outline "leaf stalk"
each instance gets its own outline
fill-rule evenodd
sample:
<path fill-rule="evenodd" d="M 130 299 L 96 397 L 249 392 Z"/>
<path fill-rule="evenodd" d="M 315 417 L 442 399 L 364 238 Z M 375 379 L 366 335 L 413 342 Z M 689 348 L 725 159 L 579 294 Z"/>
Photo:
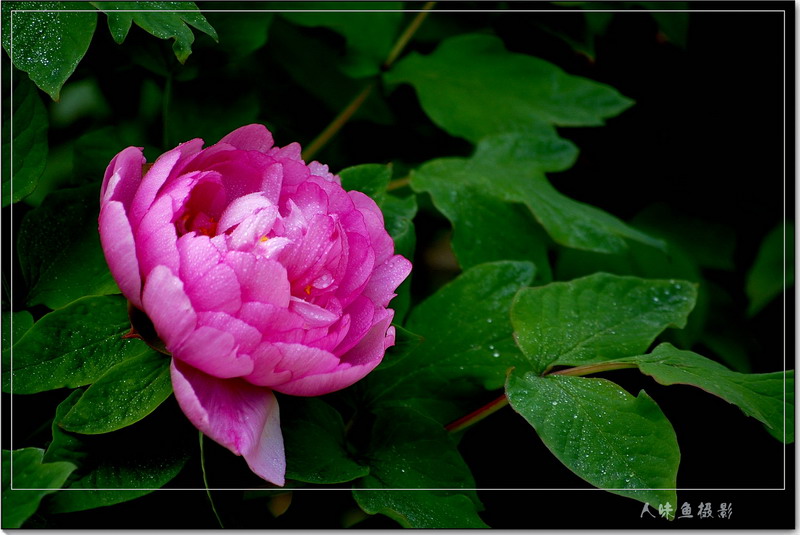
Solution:
<path fill-rule="evenodd" d="M 379 78 L 373 78 L 361 91 L 306 148 L 301 155 L 303 161 L 308 161 L 331 140 L 361 107 L 377 84 Z M 432 1 L 426 3 L 409 25 L 398 38 L 381 67 L 383 71 L 389 69 L 399 56 L 424 20 L 431 9 L 435 6 L 436 2 Z"/>

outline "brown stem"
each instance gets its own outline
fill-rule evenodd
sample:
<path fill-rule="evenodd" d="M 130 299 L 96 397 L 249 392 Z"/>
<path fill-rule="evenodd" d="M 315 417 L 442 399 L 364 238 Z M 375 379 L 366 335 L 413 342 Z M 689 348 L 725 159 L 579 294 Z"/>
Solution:
<path fill-rule="evenodd" d="M 308 161 L 323 147 L 328 143 L 360 108 L 377 84 L 377 79 L 372 79 L 348 105 L 306 148 L 302 153 L 303 160 Z M 382 65 L 383 70 L 388 69 L 399 56 L 436 2 L 427 2 L 397 40 Z"/>
<path fill-rule="evenodd" d="M 304 161 L 311 159 L 323 146 L 327 144 L 330 140 L 358 110 L 369 95 L 376 84 L 375 79 L 366 85 L 362 90 L 334 120 L 306 147 L 301 156 Z"/>
<path fill-rule="evenodd" d="M 406 177 L 395 179 L 389 182 L 386 189 L 389 191 L 395 190 L 407 185 L 410 184 L 410 177 L 406 175 Z"/>
<path fill-rule="evenodd" d="M 574 367 L 560 370 L 546 374 L 547 375 L 583 376 L 613 370 L 634 368 L 639 367 L 634 363 L 606 362 L 604 363 L 592 364 Z"/>
<path fill-rule="evenodd" d="M 505 394 L 467 415 L 445 426 L 445 429 L 449 432 L 455 432 L 460 431 L 482 420 L 510 403 Z M 636 368 L 637 364 L 622 362 L 607 362 L 605 363 L 593 364 L 568 368 L 544 374 L 548 375 L 583 376 L 601 372 L 621 369 Z"/>
<path fill-rule="evenodd" d="M 435 1 L 429 1 L 424 5 L 422 9 L 412 21 L 398 39 L 388 55 L 386 60 L 383 64 L 383 70 L 388 69 L 394 62 L 400 54 L 411 38 L 418 29 L 436 3 Z"/>

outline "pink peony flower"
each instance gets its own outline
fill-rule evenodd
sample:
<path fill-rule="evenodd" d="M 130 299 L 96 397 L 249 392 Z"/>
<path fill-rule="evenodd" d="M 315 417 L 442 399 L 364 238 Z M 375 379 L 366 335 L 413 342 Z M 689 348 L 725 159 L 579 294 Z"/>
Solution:
<path fill-rule="evenodd" d="M 411 262 L 394 253 L 394 243 L 384 228 L 383 215 L 375 203 L 360 191 L 344 192 L 339 179 L 319 162 L 303 163 L 297 142 L 282 148 L 274 147 L 271 133 L 262 125 L 247 125 L 227 135 L 217 144 L 204 149 L 202 139 L 191 140 L 162 155 L 147 170 L 141 148 L 130 147 L 117 154 L 107 168 L 101 190 L 100 239 L 110 270 L 127 300 L 147 315 L 172 357 L 171 376 L 175 395 L 184 413 L 200 431 L 244 458 L 256 475 L 281 486 L 284 482 L 285 460 L 275 391 L 298 396 L 315 396 L 346 388 L 378 366 L 387 348 L 394 344 L 393 310 L 387 308 L 396 288 L 410 274 Z"/>

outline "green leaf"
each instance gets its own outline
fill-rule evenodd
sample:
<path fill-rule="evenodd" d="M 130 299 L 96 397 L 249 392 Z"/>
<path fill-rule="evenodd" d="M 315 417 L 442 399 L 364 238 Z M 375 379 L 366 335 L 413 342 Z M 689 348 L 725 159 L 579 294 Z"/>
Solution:
<path fill-rule="evenodd" d="M 274 13 L 266 12 L 250 12 L 246 14 L 235 12 L 208 12 L 207 17 L 211 25 L 217 32 L 220 47 L 229 53 L 231 59 L 243 57 L 263 47 L 267 43 L 269 29 L 274 17 Z"/>
<path fill-rule="evenodd" d="M 651 280 L 598 273 L 584 278 L 521 290 L 514 300 L 511 311 L 511 320 L 518 345 L 535 371 L 540 373 L 555 365 L 584 365 L 643 353 L 660 333 L 669 326 L 683 327 L 696 300 L 696 286 L 688 282 L 672 280 Z"/>
<path fill-rule="evenodd" d="M 71 472 L 75 469 L 75 465 L 65 462 L 42 463 L 43 450 L 35 448 L 26 448 L 12 451 L 2 450 L 2 529 L 20 528 L 27 519 L 36 512 L 43 497 L 55 491 L 62 486 Z M 36 490 L 18 490 L 20 489 L 38 489 Z"/>
<path fill-rule="evenodd" d="M 677 440 L 671 424 L 655 402 L 642 390 L 637 398 L 631 395 L 614 383 L 604 379 L 558 376 L 540 377 L 533 373 L 523 373 L 515 369 L 509 376 L 506 391 L 511 406 L 533 426 L 544 443 L 562 463 L 577 475 L 597 487 L 650 504 L 672 504 L 672 511 L 676 508 L 676 479 L 680 456 Z"/>
<path fill-rule="evenodd" d="M 753 374 L 747 374 L 735 372 L 718 363 L 693 352 L 680 350 L 666 342 L 656 347 L 650 354 L 635 356 L 613 361 L 635 364 L 642 373 L 652 376 L 657 382 L 664 385 L 685 384 L 695 386 L 738 406 L 746 414 L 761 421 L 786 443 L 794 442 L 794 371 Z"/>
<path fill-rule="evenodd" d="M 386 196 L 386 190 L 392 175 L 392 166 L 379 164 L 363 164 L 350 167 L 342 170 L 338 174 L 342 181 L 342 186 L 346 191 L 355 190 L 364 193 L 370 197 L 378 204 L 382 202 Z"/>
<path fill-rule="evenodd" d="M 487 194 L 485 190 L 471 185 L 450 187 L 436 175 L 422 175 L 414 183 L 415 188 L 430 192 L 435 207 L 452 222 L 453 230 L 451 245 L 462 269 L 466 269 L 482 263 L 503 260 L 533 261 L 542 279 L 549 281 L 551 277 L 547 249 L 548 237 L 525 206 L 517 203 L 508 203 Z M 435 180 L 427 181 L 431 176 L 435 176 Z"/>
<path fill-rule="evenodd" d="M 382 514 L 398 522 L 402 527 L 409 528 L 436 529 L 452 529 L 489 528 L 477 514 L 475 504 L 467 497 L 461 494 L 446 494 L 433 491 L 401 490 L 387 490 L 373 491 L 353 489 L 353 495 L 363 511 L 369 514 Z"/>
<path fill-rule="evenodd" d="M 287 459 L 286 478 L 311 483 L 326 484 L 347 482 L 369 474 L 369 468 L 357 463 L 349 452 L 345 437 L 345 427 L 341 415 L 327 403 L 315 398 L 291 398 L 281 399 L 281 427 Z"/>
<path fill-rule="evenodd" d="M 112 367 L 89 387 L 78 402 L 59 424 L 68 431 L 86 434 L 97 434 L 111 432 L 128 426 L 142 419 L 158 407 L 172 392 L 172 388 L 169 368 L 170 358 L 155 351 L 151 350 L 128 359 Z"/>
<path fill-rule="evenodd" d="M 2 44 L 11 57 L 14 66 L 27 73 L 35 84 L 58 102 L 62 86 L 75 70 L 88 48 L 95 30 L 97 17 L 95 12 L 66 12 L 66 10 L 86 10 L 86 4 L 79 2 L 25 2 L 7 1 L 2 4 L 4 19 L 2 35 Z M 35 11 L 17 11 L 12 13 L 12 10 L 37 10 Z"/>
<path fill-rule="evenodd" d="M 33 325 L 33 317 L 28 311 L 10 312 L 3 311 L 2 316 L 2 349 L 4 353 L 23 336 Z"/>
<path fill-rule="evenodd" d="M 544 124 L 563 126 L 601 126 L 604 119 L 617 115 L 632 105 L 633 101 L 619 94 L 615 89 L 591 80 L 567 74 L 558 67 L 539 58 L 507 51 L 499 37 L 482 34 L 466 34 L 447 39 L 432 53 L 426 56 L 411 52 L 383 76 L 387 84 L 409 83 L 414 86 L 423 109 L 434 122 L 449 133 L 476 142 L 487 135 L 508 132 L 523 132 L 540 128 Z"/>
<path fill-rule="evenodd" d="M 413 220 L 418 208 L 415 196 L 400 198 L 388 193 L 379 204 L 384 216 L 385 227 L 395 244 L 395 254 L 400 254 L 409 259 L 413 259 L 416 245 L 416 235 Z"/>
<path fill-rule="evenodd" d="M 651 16 L 656 20 L 660 30 L 668 40 L 683 48 L 687 46 L 689 15 L 688 9 L 690 6 L 689 2 L 683 2 L 679 1 L 673 2 L 654 1 L 650 2 L 632 2 L 628 5 L 635 10 L 638 5 L 650 11 Z M 674 12 L 665 12 L 664 9 L 672 9 L 677 10 Z"/>
<path fill-rule="evenodd" d="M 413 219 L 417 212 L 418 206 L 414 195 L 404 198 L 399 198 L 388 193 L 379 205 L 383 213 L 385 226 L 387 231 L 394 241 L 394 253 L 413 261 L 416 248 L 416 232 Z M 397 296 L 391 300 L 391 308 L 395 310 L 394 323 L 402 323 L 411 304 L 411 288 L 413 276 L 413 271 L 396 290 Z"/>
<path fill-rule="evenodd" d="M 556 267 L 556 279 L 565 280 L 577 278 L 599 272 L 606 272 L 618 275 L 630 275 L 650 279 L 682 279 L 697 284 L 697 300 L 686 325 L 680 330 L 670 331 L 669 334 L 679 346 L 688 347 L 697 342 L 707 327 L 710 306 L 709 285 L 702 275 L 700 269 L 687 252 L 670 240 L 664 250 L 658 249 L 634 242 L 629 243 L 627 251 L 620 254 L 605 254 L 573 249 L 559 249 Z M 666 237 L 656 230 L 646 229 L 653 237 Z"/>
<path fill-rule="evenodd" d="M 22 272 L 30 287 L 27 299 L 28 306 L 43 304 L 53 309 L 60 308 L 83 296 L 119 293 L 118 288 L 107 266 L 97 231 L 97 218 L 99 213 L 98 184 L 91 184 L 77 188 L 55 191 L 49 195 L 41 206 L 29 212 L 23 219 L 17 241 Z"/>
<path fill-rule="evenodd" d="M 395 520 L 405 527 L 422 528 L 464 528 L 487 527 L 476 513 L 480 504 L 474 491 L 468 490 L 474 487 L 474 481 L 452 438 L 437 422 L 409 409 L 390 409 L 378 412 L 367 457 L 370 467 L 370 474 L 359 481 L 353 491 L 356 500 L 361 508 L 369 514 L 381 513 Z M 461 491 L 436 489 L 466 489 Z M 421 490 L 403 490 L 399 489 L 425 489 Z"/>
<path fill-rule="evenodd" d="M 325 27 L 338 33 L 346 39 L 347 51 L 342 68 L 345 73 L 354 77 L 365 77 L 379 73 L 381 64 L 385 61 L 393 44 L 404 15 L 399 12 L 341 12 L 323 11 L 332 8 L 329 2 L 304 2 L 301 8 L 310 11 L 298 12 L 282 12 L 281 16 L 295 24 L 306 27 Z M 337 2 L 334 8 L 345 10 L 383 10 L 403 10 L 403 2 Z M 298 9 L 296 4 L 282 4 L 291 9 Z"/>
<path fill-rule="evenodd" d="M 79 400 L 83 394 L 83 390 L 77 389 L 72 391 L 66 399 L 58 405 L 51 425 L 52 439 L 47 449 L 44 454 L 43 460 L 47 462 L 68 461 L 79 467 L 85 463 L 89 454 L 85 449 L 83 438 L 79 436 L 64 430 L 59 423 Z"/>
<path fill-rule="evenodd" d="M 406 328 L 423 338 L 423 342 L 406 356 L 387 369 L 377 369 L 366 378 L 365 386 L 369 403 L 395 405 L 411 404 L 444 424 L 462 414 L 464 401 L 469 406 L 474 403 L 475 395 L 485 391 L 500 388 L 504 382 L 507 369 L 520 360 L 521 356 L 513 341 L 509 315 L 512 299 L 518 290 L 532 281 L 535 271 L 533 265 L 523 262 L 496 262 L 477 266 L 466 271 L 413 309 L 406 323 Z"/>
<path fill-rule="evenodd" d="M 543 172 L 563 170 L 570 166 L 577 153 L 572 145 L 545 131 L 539 136 L 516 134 L 505 134 L 488 137 L 480 141 L 472 158 L 444 158 L 427 162 L 412 174 L 411 185 L 417 191 L 429 191 L 436 203 L 459 219 L 453 223 L 463 228 L 469 219 L 455 207 L 462 198 L 473 205 L 483 202 L 482 198 L 496 199 L 488 201 L 490 207 L 498 204 L 498 199 L 510 203 L 523 203 L 555 242 L 569 247 L 607 253 L 623 252 L 626 248 L 626 239 L 637 241 L 651 246 L 664 248 L 663 242 L 628 226 L 617 218 L 597 208 L 567 198 L 554 189 Z M 503 215 L 501 232 L 510 231 L 509 226 L 518 222 Z M 469 243 L 471 235 L 464 229 L 462 239 Z M 522 230 L 528 230 L 532 227 L 528 223 Z M 470 187 L 472 192 L 462 193 Z"/>
<path fill-rule="evenodd" d="M 270 45 L 264 50 L 270 54 L 270 59 L 285 69 L 294 85 L 298 86 L 323 103 L 333 117 L 349 104 L 355 96 L 364 89 L 364 81 L 346 76 L 340 67 L 341 59 L 334 48 L 330 46 L 330 42 L 280 18 L 275 19 L 270 31 Z M 362 120 L 382 124 L 392 123 L 393 115 L 380 92 L 371 91 L 362 105 L 353 116 L 354 121 Z M 291 111 L 284 116 L 284 124 L 296 120 L 296 113 Z M 273 109 L 272 116 L 282 111 Z M 325 80 L 325 84 L 320 84 L 319 80 Z M 313 49 L 313 54 L 306 53 Z M 296 45 L 303 42 L 303 46 Z"/>
<path fill-rule="evenodd" d="M 772 229 L 763 240 L 755 261 L 747 275 L 746 292 L 750 301 L 748 309 L 748 316 L 754 316 L 773 299 L 782 293 L 786 287 L 793 285 L 794 231 L 794 225 L 790 222 L 785 222 Z"/>
<path fill-rule="evenodd" d="M 42 318 L 14 345 L 9 363 L 3 362 L 3 391 L 24 394 L 34 393 L 66 387 L 73 388 L 94 382 L 115 364 L 150 351 L 145 343 L 139 340 L 126 340 L 121 337 L 130 329 L 125 299 L 117 296 L 83 298 L 62 309 L 49 313 Z"/>
<path fill-rule="evenodd" d="M 13 79 L 14 86 L 11 98 L 13 105 L 11 120 L 4 119 L 2 125 L 3 132 L 2 203 L 3 207 L 21 200 L 34 191 L 46 165 L 48 152 L 47 134 L 48 130 L 48 118 L 46 110 L 33 83 L 24 76 L 16 75 Z"/>
<path fill-rule="evenodd" d="M 217 40 L 217 33 L 200 12 L 194 2 L 89 2 L 107 15 L 109 29 L 115 41 L 120 45 L 125 39 L 133 22 L 152 35 L 161 39 L 174 39 L 173 50 L 179 62 L 184 63 L 191 53 L 191 46 L 194 41 L 194 35 L 189 25 Z M 139 10 L 135 12 L 123 12 L 119 10 Z"/>
<path fill-rule="evenodd" d="M 58 406 L 52 427 L 53 439 L 44 456 L 45 461 L 67 460 L 79 467 L 70 477 L 64 491 L 56 493 L 47 498 L 46 509 L 48 513 L 61 513 L 85 510 L 125 502 L 147 494 L 165 485 L 179 473 L 188 459 L 187 443 L 180 434 L 164 430 L 164 421 L 154 422 L 147 421 L 113 434 L 92 436 L 73 434 L 57 425 L 80 400 L 83 393 L 76 389 Z"/>

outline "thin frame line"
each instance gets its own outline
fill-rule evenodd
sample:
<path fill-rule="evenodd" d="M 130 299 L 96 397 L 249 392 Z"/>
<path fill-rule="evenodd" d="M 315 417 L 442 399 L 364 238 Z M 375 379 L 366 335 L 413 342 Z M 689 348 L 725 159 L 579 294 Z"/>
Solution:
<path fill-rule="evenodd" d="M 784 221 L 786 214 L 786 41 L 786 9 L 742 10 L 696 10 L 692 9 L 670 10 L 597 10 L 578 9 L 574 10 L 457 10 L 435 11 L 442 14 L 453 13 L 569 13 L 573 14 L 588 13 L 782 13 L 783 46 L 783 175 Z M 786 491 L 786 447 L 783 451 L 783 488 L 697 488 L 624 489 L 580 488 L 437 488 L 432 489 L 403 488 L 360 489 L 349 487 L 325 488 L 286 488 L 286 490 L 317 490 L 334 491 L 338 490 L 427 491 L 431 490 L 474 491 L 551 491 L 555 490 L 574 491 L 636 491 L 659 490 L 690 491 Z M 411 10 L 202 10 L 23 10 L 11 9 L 10 14 L 10 34 L 11 50 L 13 54 L 13 17 L 15 13 L 107 13 L 120 12 L 211 13 L 303 13 L 307 12 L 322 13 L 417 13 L 425 11 L 421 9 Z M 786 432 L 786 244 L 784 227 L 784 262 L 783 285 L 784 319 L 783 324 L 784 406 L 784 440 Z M 13 77 L 14 67 L 12 62 L 11 73 L 10 124 L 10 191 L 13 199 Z M 137 488 L 133 489 L 121 488 L 76 489 L 72 488 L 61 488 L 56 490 L 65 491 L 156 491 L 161 490 L 204 491 L 208 489 L 182 488 L 162 488 L 153 489 Z M 53 488 L 14 488 L 13 483 L 13 450 L 9 450 L 12 467 L 9 471 L 10 483 L 10 490 L 54 490 Z M 13 393 L 13 337 L 10 337 L 11 343 L 9 348 L 10 362 L 10 385 Z M 281 487 L 269 488 L 215 488 L 207 490 L 277 490 Z M 13 436 L 13 400 L 15 396 L 10 395 L 12 425 L 10 431 L 12 448 L 14 447 Z M 10 272 L 10 299 L 13 304 L 13 261 Z M 13 333 L 13 315 L 9 311 L 11 329 Z M 10 250 L 13 258 L 13 236 Z M 11 202 L 11 211 L 15 203 Z"/>

